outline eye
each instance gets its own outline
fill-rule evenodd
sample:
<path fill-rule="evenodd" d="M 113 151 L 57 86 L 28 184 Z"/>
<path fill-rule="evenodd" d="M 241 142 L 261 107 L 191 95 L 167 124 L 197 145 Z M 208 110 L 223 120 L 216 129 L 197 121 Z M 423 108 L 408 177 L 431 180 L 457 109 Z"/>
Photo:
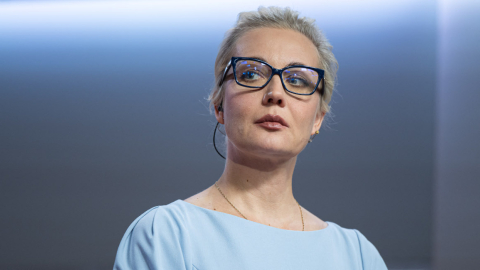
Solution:
<path fill-rule="evenodd" d="M 251 81 L 260 79 L 261 75 L 256 72 L 252 71 L 254 70 L 248 70 L 250 71 L 246 71 L 242 72 L 241 76 L 240 76 L 242 80 L 244 80 Z"/>
<path fill-rule="evenodd" d="M 285 81 L 290 85 L 297 87 L 307 87 L 309 85 L 307 81 L 300 77 L 296 77 L 292 76 L 293 77 L 289 77 L 285 78 Z M 296 74 L 291 74 L 294 75 Z"/>

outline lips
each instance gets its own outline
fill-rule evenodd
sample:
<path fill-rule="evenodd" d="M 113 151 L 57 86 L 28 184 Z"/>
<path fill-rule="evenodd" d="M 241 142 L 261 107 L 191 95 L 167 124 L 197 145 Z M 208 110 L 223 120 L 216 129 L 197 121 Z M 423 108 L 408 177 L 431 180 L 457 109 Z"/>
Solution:
<path fill-rule="evenodd" d="M 278 115 L 266 114 L 268 115 L 265 115 L 256 121 L 255 122 L 255 123 L 260 124 L 262 123 L 274 125 L 278 126 L 278 124 L 285 127 L 289 127 L 287 123 L 283 118 Z"/>

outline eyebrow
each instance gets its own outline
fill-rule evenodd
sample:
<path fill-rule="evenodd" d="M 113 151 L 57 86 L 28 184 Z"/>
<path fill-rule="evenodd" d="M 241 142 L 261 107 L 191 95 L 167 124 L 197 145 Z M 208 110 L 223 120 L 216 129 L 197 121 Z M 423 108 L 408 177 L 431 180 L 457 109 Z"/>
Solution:
<path fill-rule="evenodd" d="M 304 66 L 309 66 L 305 64 L 300 62 L 291 62 L 289 63 L 284 67 L 293 66 L 299 65 Z M 261 60 L 268 63 L 264 58 L 255 56 L 251 56 L 250 58 L 254 58 L 260 60 Z"/>

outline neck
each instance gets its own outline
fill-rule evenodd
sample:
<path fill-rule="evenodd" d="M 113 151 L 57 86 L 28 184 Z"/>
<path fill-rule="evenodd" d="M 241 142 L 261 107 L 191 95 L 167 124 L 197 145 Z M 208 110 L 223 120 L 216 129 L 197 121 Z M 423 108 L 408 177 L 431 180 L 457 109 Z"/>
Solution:
<path fill-rule="evenodd" d="M 268 159 L 257 157 L 246 156 L 230 153 L 228 154 L 224 171 L 218 182 L 219 187 L 228 199 L 247 219 L 256 221 L 265 224 L 286 224 L 300 218 L 300 212 L 292 191 L 292 177 L 296 161 L 296 157 L 281 159 Z"/>

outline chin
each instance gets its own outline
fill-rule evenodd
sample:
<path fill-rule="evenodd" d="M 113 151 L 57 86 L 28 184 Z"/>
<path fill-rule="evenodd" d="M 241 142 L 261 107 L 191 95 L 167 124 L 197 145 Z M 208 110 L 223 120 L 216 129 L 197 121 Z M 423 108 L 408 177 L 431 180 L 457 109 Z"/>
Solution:
<path fill-rule="evenodd" d="M 292 143 L 292 138 L 286 138 L 285 134 L 276 133 L 270 133 L 266 134 L 263 132 L 259 133 L 255 132 L 247 132 L 249 136 L 229 137 L 229 148 L 232 147 L 232 152 L 236 152 L 236 149 L 244 155 L 251 155 L 266 158 L 275 158 L 282 157 L 288 159 L 297 156 L 301 150 L 295 148 L 296 144 Z"/>

